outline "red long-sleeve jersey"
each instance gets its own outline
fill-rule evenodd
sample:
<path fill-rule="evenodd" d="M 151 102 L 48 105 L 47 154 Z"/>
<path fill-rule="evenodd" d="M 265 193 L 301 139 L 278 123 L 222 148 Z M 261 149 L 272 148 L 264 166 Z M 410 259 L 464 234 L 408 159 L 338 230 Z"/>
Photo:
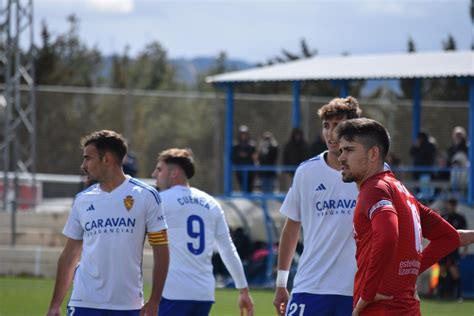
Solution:
<path fill-rule="evenodd" d="M 372 301 L 377 293 L 394 297 L 390 300 L 373 302 L 365 309 L 363 314 L 378 311 L 392 311 L 399 315 L 407 315 L 419 310 L 419 303 L 415 296 L 415 290 L 417 275 L 459 246 L 460 242 L 458 233 L 453 227 L 432 210 L 418 202 L 402 183 L 401 184 L 389 170 L 378 174 L 368 179 L 361 185 L 354 216 L 354 227 L 357 250 L 356 255 L 358 270 L 355 277 L 354 300 L 354 306 L 361 296 L 365 301 Z M 423 237 L 431 241 L 423 251 Z"/>

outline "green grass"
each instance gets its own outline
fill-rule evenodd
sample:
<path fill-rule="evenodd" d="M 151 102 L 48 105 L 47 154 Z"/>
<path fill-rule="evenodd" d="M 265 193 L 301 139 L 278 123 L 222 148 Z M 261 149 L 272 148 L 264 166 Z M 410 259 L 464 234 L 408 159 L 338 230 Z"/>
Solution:
<path fill-rule="evenodd" d="M 54 280 L 50 279 L 23 277 L 0 277 L 0 316 L 28 316 L 45 315 L 48 305 L 54 284 Z M 422 314 L 429 316 L 474 316 L 474 300 L 466 301 L 462 303 L 452 302 L 441 302 L 430 300 L 422 300 Z M 237 290 L 223 289 L 219 289 L 216 293 L 216 302 L 213 307 L 211 313 L 212 316 L 228 316 L 239 315 L 237 303 L 238 295 Z M 273 296 L 273 292 L 269 290 L 251 290 L 255 305 L 255 316 L 265 316 L 276 315 L 272 304 Z M 62 315 L 66 315 L 64 304 Z M 146 287 L 145 292 L 149 294 L 149 287 Z"/>

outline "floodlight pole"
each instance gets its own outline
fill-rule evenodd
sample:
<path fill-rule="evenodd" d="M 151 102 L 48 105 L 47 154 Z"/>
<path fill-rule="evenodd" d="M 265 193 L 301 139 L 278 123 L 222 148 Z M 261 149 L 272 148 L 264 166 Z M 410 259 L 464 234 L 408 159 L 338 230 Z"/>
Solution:
<path fill-rule="evenodd" d="M 33 38 L 33 0 L 0 0 L 0 69 L 5 79 L 5 87 L 3 93 L 5 104 L 3 121 L 4 125 L 0 147 L 3 171 L 3 210 L 8 209 L 9 199 L 13 192 L 14 199 L 18 201 L 18 188 L 10 188 L 9 172 L 14 171 L 14 177 L 21 173 L 27 175 L 31 182 L 34 191 L 36 189 L 36 107 L 34 73 L 34 58 L 35 50 Z M 11 157 L 13 144 L 18 147 L 15 157 Z M 27 86 L 27 92 L 21 91 L 22 84 Z M 19 203 L 12 203 L 13 208 Z M 19 183 L 16 179 L 13 184 Z"/>

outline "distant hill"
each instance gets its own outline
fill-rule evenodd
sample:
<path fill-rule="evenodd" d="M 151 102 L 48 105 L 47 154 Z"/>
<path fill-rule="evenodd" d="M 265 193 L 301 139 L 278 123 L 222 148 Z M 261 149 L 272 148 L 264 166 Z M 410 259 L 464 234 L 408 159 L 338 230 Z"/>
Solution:
<path fill-rule="evenodd" d="M 181 58 L 173 58 L 169 60 L 170 64 L 174 66 L 176 70 L 176 80 L 181 83 L 191 87 L 197 83 L 197 79 L 200 74 L 205 74 L 213 67 L 216 60 L 215 57 L 196 57 L 191 59 Z M 365 97 L 369 97 L 376 93 L 379 89 L 388 90 L 398 95 L 402 95 L 398 80 L 384 80 L 380 81 L 372 80 L 368 80 L 362 89 L 361 94 Z M 227 68 L 231 70 L 241 70 L 251 68 L 256 66 L 255 64 L 239 59 L 227 59 L 226 64 Z M 102 67 L 99 72 L 98 75 L 104 78 L 110 78 L 110 74 L 112 67 L 112 56 L 107 56 L 103 58 Z"/>
<path fill-rule="evenodd" d="M 173 58 L 169 60 L 170 64 L 174 66 L 176 70 L 176 78 L 178 82 L 190 86 L 196 85 L 198 75 L 207 73 L 213 66 L 216 59 L 213 57 L 196 57 L 191 59 L 179 58 Z M 234 70 L 240 70 L 254 67 L 255 65 L 247 61 L 236 59 L 228 59 L 226 62 L 226 68 Z M 97 75 L 104 78 L 110 78 L 110 73 L 111 75 L 113 56 L 105 56 L 102 60 L 102 66 Z"/>
<path fill-rule="evenodd" d="M 199 74 L 203 74 L 208 72 L 211 69 L 215 62 L 215 57 L 195 57 L 197 58 L 187 59 L 182 58 L 174 59 L 170 59 L 170 63 L 174 66 L 177 72 L 177 80 L 181 83 L 191 86 L 195 84 Z M 234 59 L 228 59 L 226 62 L 226 68 L 234 70 L 240 70 L 250 68 L 256 66 L 253 64 L 242 60 Z"/>

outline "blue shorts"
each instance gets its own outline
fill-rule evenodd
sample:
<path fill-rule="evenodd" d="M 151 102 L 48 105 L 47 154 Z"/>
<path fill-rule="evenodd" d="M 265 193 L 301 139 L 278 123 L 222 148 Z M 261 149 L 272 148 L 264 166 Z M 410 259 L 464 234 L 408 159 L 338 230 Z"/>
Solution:
<path fill-rule="evenodd" d="M 352 316 L 353 296 L 317 294 L 301 293 L 293 293 L 287 306 L 286 316 L 306 316 L 310 315 L 327 316 Z"/>
<path fill-rule="evenodd" d="M 182 300 L 170 300 L 162 297 L 159 307 L 159 311 L 158 316 L 177 316 L 175 315 L 184 316 L 208 316 L 210 312 L 212 305 L 215 302 L 209 301 L 204 301 Z"/>
<path fill-rule="evenodd" d="M 136 310 L 114 310 L 100 309 L 80 307 L 76 307 L 68 306 L 67 309 L 67 315 L 70 316 L 139 316 L 140 312 L 140 309 Z"/>

